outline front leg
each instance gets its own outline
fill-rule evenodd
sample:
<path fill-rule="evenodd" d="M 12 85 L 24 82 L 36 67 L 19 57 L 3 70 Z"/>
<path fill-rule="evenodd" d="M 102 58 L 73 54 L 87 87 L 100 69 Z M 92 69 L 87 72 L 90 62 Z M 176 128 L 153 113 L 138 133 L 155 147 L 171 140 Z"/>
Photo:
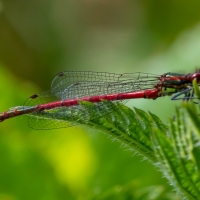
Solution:
<path fill-rule="evenodd" d="M 192 87 L 188 88 L 187 88 L 180 92 L 179 92 L 170 99 L 173 100 L 187 100 L 187 101 L 191 99 L 195 99 L 194 96 L 194 92 Z M 180 96 L 184 94 L 184 97 L 180 97 Z M 191 91 L 192 89 L 192 93 Z"/>

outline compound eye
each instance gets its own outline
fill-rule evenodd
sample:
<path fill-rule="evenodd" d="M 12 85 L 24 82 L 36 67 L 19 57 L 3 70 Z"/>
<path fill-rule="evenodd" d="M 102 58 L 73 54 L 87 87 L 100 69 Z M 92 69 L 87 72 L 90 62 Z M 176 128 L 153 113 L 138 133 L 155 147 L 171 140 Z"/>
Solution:
<path fill-rule="evenodd" d="M 192 75 L 192 80 L 196 79 L 199 84 L 200 80 L 200 72 L 198 73 L 196 73 Z"/>

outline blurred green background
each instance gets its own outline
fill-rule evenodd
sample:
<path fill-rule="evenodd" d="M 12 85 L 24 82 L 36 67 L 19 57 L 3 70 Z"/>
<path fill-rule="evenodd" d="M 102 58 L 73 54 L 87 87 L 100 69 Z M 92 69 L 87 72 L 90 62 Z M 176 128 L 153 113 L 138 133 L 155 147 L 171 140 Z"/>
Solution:
<path fill-rule="evenodd" d="M 68 70 L 83 70 L 102 71 L 119 73 L 146 72 L 157 74 L 168 72 L 194 72 L 200 63 L 200 1 L 196 0 L 189 1 L 161 1 L 155 0 L 151 1 L 109 0 L 37 0 L 33 1 L 25 0 L 0 0 L 0 91 L 1 103 L 0 110 L 4 111 L 10 107 L 22 105 L 27 98 L 33 94 L 50 88 L 51 81 L 54 75 L 61 71 Z M 119 186 L 132 185 L 132 191 L 137 191 L 152 185 L 160 185 L 168 191 L 172 190 L 164 177 L 149 163 L 140 156 L 132 156 L 136 153 L 118 142 L 114 142 L 108 136 L 96 130 L 79 127 L 64 129 L 44 131 L 36 131 L 29 128 L 27 122 L 27 116 L 9 120 L 0 124 L 0 200 L 32 200 L 97 199 L 102 194 Z M 132 100 L 128 102 L 127 106 L 148 110 L 157 115 L 166 123 L 173 115 L 175 106 L 182 102 L 171 102 L 169 96 L 155 100 Z"/>

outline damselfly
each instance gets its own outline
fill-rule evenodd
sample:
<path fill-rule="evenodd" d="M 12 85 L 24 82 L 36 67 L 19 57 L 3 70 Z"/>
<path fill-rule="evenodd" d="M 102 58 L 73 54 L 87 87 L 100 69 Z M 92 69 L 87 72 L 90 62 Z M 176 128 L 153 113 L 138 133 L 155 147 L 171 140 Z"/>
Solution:
<path fill-rule="evenodd" d="M 165 96 L 172 96 L 171 100 L 179 100 L 177 99 L 189 100 L 194 98 L 194 92 L 192 83 L 195 78 L 199 84 L 200 82 L 200 72 L 193 73 L 189 74 L 167 73 L 160 75 L 145 73 L 130 73 L 120 74 L 101 72 L 79 71 L 67 71 L 58 73 L 54 78 L 51 85 L 51 89 L 52 90 L 30 96 L 23 106 L 18 106 L 10 109 L 0 114 L 0 120 L 1 122 L 7 119 L 17 116 L 27 114 L 29 117 L 29 126 L 35 129 L 50 129 L 68 127 L 77 124 L 80 114 L 86 121 L 89 116 L 95 117 L 95 112 L 86 107 L 82 106 L 81 102 L 92 102 L 101 112 L 103 116 L 113 111 L 116 107 L 115 102 L 125 103 L 130 99 L 146 98 L 147 99 L 154 99 Z M 105 101 L 114 102 L 105 108 Z M 69 124 L 69 118 L 71 122 Z"/>

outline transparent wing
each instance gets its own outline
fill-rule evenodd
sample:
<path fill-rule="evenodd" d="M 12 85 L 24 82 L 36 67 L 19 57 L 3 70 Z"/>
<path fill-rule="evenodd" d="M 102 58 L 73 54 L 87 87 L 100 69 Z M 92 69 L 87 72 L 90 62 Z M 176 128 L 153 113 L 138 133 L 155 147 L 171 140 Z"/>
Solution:
<path fill-rule="evenodd" d="M 96 72 L 87 72 L 62 72 L 55 76 L 52 82 L 51 87 L 51 91 L 44 92 L 39 94 L 32 95 L 25 103 L 25 106 L 34 106 L 44 104 L 61 100 L 74 99 L 79 99 L 83 97 L 109 94 L 118 93 L 123 93 L 136 91 L 141 90 L 150 89 L 154 87 L 154 85 L 158 83 L 158 76 L 150 74 L 143 73 L 125 74 L 119 74 Z M 64 128 L 76 125 L 80 123 L 86 122 L 92 119 L 98 118 L 110 113 L 117 108 L 121 104 L 105 104 L 105 102 L 101 102 L 99 103 L 94 103 L 93 106 L 86 106 L 82 104 L 77 105 L 68 107 L 59 107 L 41 111 L 37 110 L 29 115 L 29 127 L 36 129 L 47 129 Z M 124 104 L 129 100 L 121 100 L 117 102 Z M 96 110 L 100 111 L 98 115 L 94 111 Z"/>
<path fill-rule="evenodd" d="M 79 71 L 67 71 L 65 72 L 61 72 L 55 76 L 52 82 L 51 87 L 52 90 L 55 95 L 62 99 L 81 98 L 81 97 L 90 96 L 109 94 L 116 93 L 124 93 L 141 90 L 150 89 L 154 87 L 154 85 L 158 83 L 158 76 L 152 74 L 144 73 L 120 74 L 101 72 Z"/>

